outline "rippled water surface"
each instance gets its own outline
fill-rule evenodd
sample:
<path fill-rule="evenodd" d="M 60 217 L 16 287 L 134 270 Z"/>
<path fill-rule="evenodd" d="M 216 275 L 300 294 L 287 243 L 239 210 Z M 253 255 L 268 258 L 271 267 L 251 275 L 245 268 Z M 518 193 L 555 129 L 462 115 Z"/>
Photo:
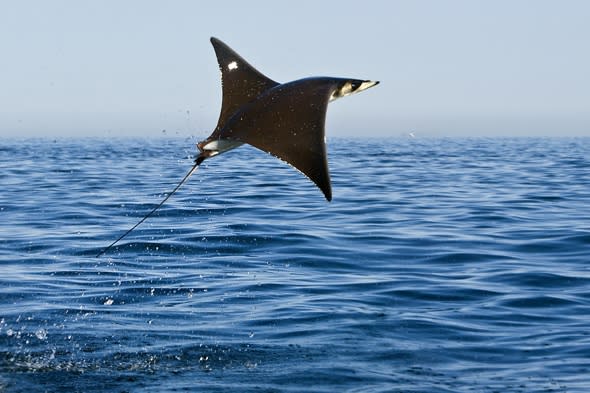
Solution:
<path fill-rule="evenodd" d="M 164 207 L 101 259 L 94 256 L 150 210 L 190 167 L 195 141 L 182 139 L 140 140 L 133 139 L 25 140 L 0 139 L 0 392 L 131 392 L 220 391 L 249 392 L 590 392 L 590 139 L 417 139 L 333 140 L 329 146 L 334 199 L 329 204 L 311 182 L 285 164 L 252 148 L 243 147 L 205 162 L 191 179 Z"/>

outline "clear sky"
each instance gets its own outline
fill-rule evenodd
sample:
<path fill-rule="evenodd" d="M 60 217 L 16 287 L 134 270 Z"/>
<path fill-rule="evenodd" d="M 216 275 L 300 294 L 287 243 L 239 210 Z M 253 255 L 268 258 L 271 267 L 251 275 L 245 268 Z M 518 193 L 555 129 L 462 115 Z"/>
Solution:
<path fill-rule="evenodd" d="M 146 136 L 173 135 L 206 137 L 216 124 L 221 98 L 219 72 L 209 36 L 219 37 L 267 76 L 279 82 L 320 75 L 380 80 L 382 85 L 329 105 L 327 124 L 327 136 L 377 135 L 481 135 L 590 135 L 590 1 L 494 0 L 314 1 L 113 1 L 15 1 L 0 1 L 0 136 Z"/>

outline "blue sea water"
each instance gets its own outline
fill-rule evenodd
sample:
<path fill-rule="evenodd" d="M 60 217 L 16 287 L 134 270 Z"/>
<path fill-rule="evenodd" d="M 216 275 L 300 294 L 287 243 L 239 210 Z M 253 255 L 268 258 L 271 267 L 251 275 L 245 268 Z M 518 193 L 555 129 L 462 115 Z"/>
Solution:
<path fill-rule="evenodd" d="M 182 392 L 590 392 L 590 138 L 531 138 L 335 139 L 329 145 L 334 200 L 329 204 L 311 182 L 284 163 L 247 146 L 206 161 L 185 186 L 154 215 L 100 259 L 94 256 L 155 206 L 191 166 L 194 140 L 180 139 L 0 139 L 0 392 Z"/>

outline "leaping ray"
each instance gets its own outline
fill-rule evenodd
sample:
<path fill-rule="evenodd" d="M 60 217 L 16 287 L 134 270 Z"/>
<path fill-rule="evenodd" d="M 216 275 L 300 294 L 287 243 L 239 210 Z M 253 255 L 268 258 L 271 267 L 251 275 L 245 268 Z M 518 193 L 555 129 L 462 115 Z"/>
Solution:
<path fill-rule="evenodd" d="M 331 202 L 332 196 L 325 141 L 325 120 L 328 103 L 338 98 L 360 92 L 378 84 L 378 81 L 328 77 L 310 77 L 282 84 L 275 82 L 258 71 L 233 50 L 217 38 L 212 37 L 211 42 L 214 48 L 221 73 L 222 85 L 222 105 L 217 126 L 209 137 L 197 144 L 200 153 L 191 169 L 172 191 L 154 208 L 135 225 L 99 253 L 97 257 L 105 253 L 149 217 L 171 197 L 188 179 L 204 160 L 235 148 L 245 143 L 249 144 L 286 162 L 301 172 L 317 185 L 327 200 Z"/>

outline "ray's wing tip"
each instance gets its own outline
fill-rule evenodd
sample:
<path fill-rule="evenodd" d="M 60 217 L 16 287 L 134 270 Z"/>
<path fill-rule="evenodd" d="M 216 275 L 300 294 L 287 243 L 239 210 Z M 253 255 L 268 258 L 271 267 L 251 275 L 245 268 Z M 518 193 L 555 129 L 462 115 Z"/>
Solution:
<path fill-rule="evenodd" d="M 210 39 L 210 41 L 214 48 L 223 47 L 223 46 L 227 46 L 224 42 L 217 38 L 213 36 L 211 36 Z"/>
<path fill-rule="evenodd" d="M 326 187 L 328 188 L 321 188 L 321 190 L 323 193 L 327 202 L 331 202 L 332 200 L 332 194 L 331 187 Z"/>

